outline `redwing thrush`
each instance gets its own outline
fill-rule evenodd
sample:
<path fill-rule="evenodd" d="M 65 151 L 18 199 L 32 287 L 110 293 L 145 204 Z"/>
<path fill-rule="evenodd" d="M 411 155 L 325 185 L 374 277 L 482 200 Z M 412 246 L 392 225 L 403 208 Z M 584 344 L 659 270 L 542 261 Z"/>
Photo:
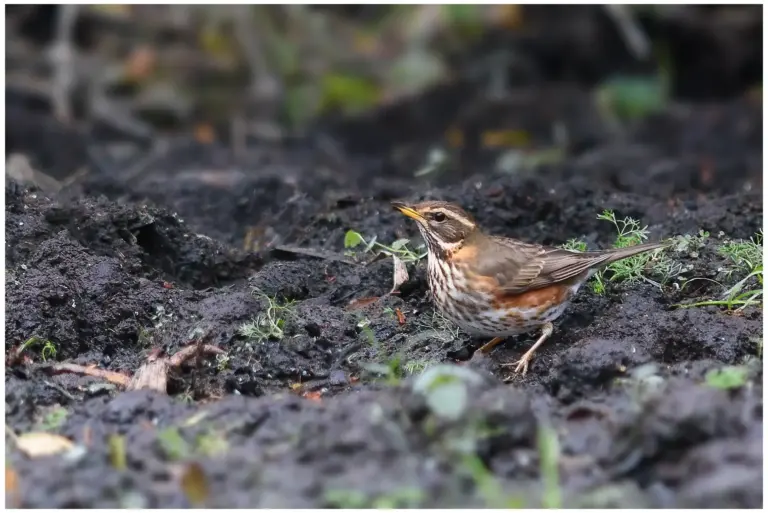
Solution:
<path fill-rule="evenodd" d="M 553 332 L 553 321 L 561 315 L 578 290 L 600 267 L 631 256 L 665 246 L 665 243 L 648 243 L 624 248 L 585 252 L 581 252 L 527 243 L 515 239 L 484 235 L 470 215 L 457 205 L 440 201 L 428 201 L 409 206 L 400 202 L 391 203 L 397 210 L 416 221 L 428 248 L 428 280 L 434 302 L 443 315 L 471 335 L 494 338 L 478 350 L 487 352 L 507 337 L 541 329 L 541 335 L 531 348 L 516 362 L 504 365 L 516 365 L 515 371 L 525 373 L 535 351 Z"/>

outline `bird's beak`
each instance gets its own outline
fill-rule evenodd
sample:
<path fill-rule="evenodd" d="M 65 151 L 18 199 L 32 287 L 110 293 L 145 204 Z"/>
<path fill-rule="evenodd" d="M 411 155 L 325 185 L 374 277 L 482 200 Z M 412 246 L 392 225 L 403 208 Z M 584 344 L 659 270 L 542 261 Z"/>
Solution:
<path fill-rule="evenodd" d="M 400 202 L 392 202 L 392 206 L 406 216 L 419 221 L 423 221 L 424 219 L 418 212 L 404 203 Z"/>

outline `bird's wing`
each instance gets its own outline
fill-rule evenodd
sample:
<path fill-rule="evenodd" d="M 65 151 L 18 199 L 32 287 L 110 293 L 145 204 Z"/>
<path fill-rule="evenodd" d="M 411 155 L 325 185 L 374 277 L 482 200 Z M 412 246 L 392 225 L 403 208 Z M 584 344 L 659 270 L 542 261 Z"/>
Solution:
<path fill-rule="evenodd" d="M 498 237 L 489 237 L 485 248 L 478 252 L 477 270 L 482 275 L 493 277 L 506 294 L 516 294 L 565 281 L 580 275 L 592 267 L 599 265 L 612 257 L 611 253 L 599 252 L 578 252 L 544 246 Z"/>

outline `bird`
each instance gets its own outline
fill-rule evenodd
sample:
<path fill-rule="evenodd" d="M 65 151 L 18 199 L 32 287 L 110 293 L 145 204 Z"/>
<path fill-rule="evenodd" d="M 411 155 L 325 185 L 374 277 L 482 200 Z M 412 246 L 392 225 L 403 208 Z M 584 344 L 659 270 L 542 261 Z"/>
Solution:
<path fill-rule="evenodd" d="M 581 251 L 552 247 L 484 233 L 472 216 L 457 204 L 444 201 L 427 201 L 411 204 L 393 200 L 393 208 L 415 221 L 427 247 L 427 270 L 429 290 L 436 307 L 448 319 L 473 337 L 494 337 L 476 351 L 486 353 L 508 337 L 539 331 L 539 338 L 519 360 L 501 366 L 515 366 L 514 373 L 526 374 L 534 353 L 554 332 L 553 322 L 561 316 L 581 286 L 601 268 L 613 262 L 666 246 L 667 242 L 650 242 L 627 247 L 594 251 Z"/>

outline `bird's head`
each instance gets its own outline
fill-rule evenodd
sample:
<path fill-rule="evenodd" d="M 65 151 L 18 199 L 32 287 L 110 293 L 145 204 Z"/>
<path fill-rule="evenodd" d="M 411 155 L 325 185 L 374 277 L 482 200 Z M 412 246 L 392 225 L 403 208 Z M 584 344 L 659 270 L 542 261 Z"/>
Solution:
<path fill-rule="evenodd" d="M 472 216 L 460 207 L 452 203 L 441 201 L 427 201 L 410 205 L 400 202 L 392 202 L 393 207 L 406 216 L 415 220 L 430 252 L 442 255 L 450 255 L 462 247 L 466 239 L 477 232 L 477 226 Z"/>

